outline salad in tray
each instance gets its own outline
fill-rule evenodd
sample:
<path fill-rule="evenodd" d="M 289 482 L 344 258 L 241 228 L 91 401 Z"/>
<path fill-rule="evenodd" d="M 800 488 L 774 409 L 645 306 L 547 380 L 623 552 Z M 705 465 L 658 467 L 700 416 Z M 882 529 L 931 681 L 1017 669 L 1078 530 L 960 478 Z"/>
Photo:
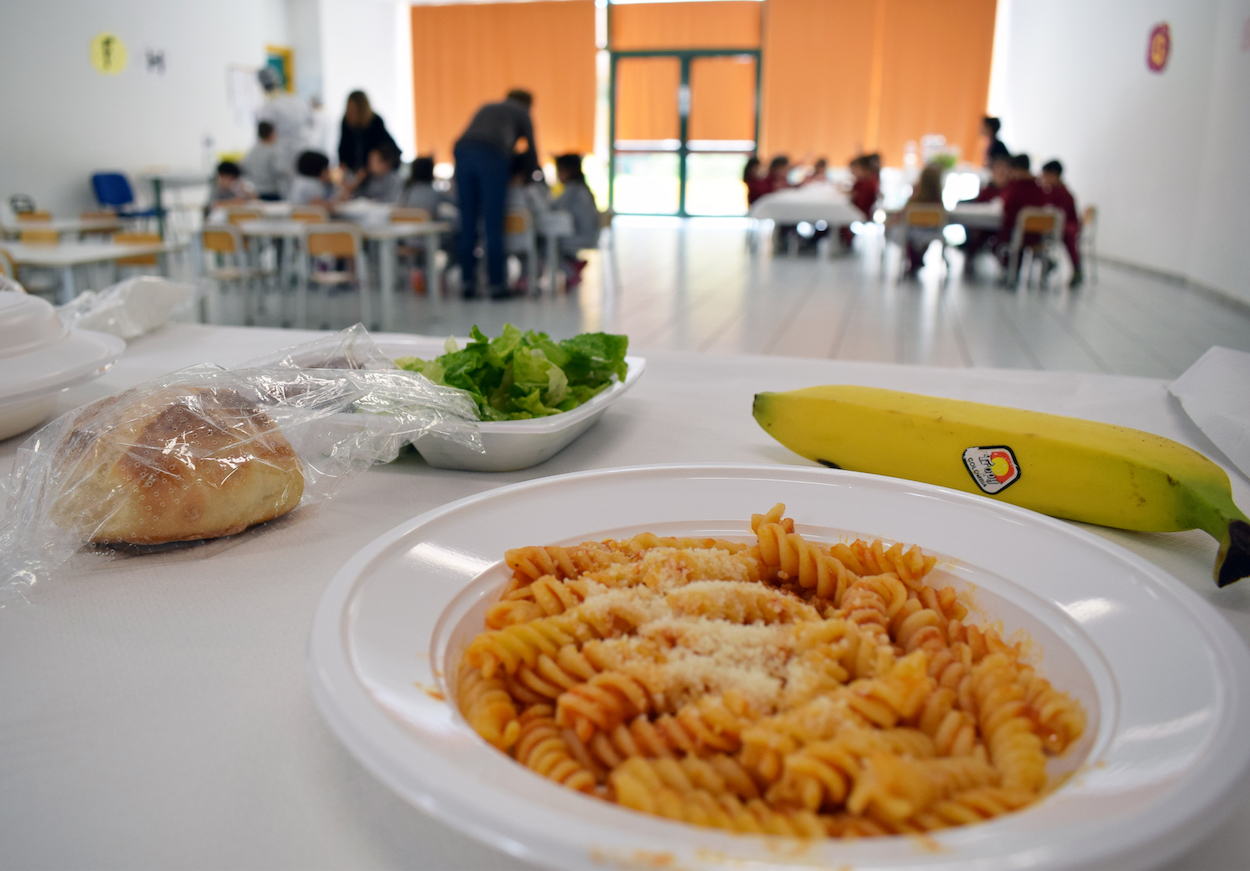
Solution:
<path fill-rule="evenodd" d="M 490 339 L 474 325 L 469 344 L 460 349 L 453 337 L 447 340 L 446 353 L 432 360 L 404 356 L 395 361 L 400 368 L 420 373 L 437 384 L 463 389 L 471 395 L 483 421 L 523 420 L 550 416 L 577 408 L 610 386 L 614 376 L 623 382 L 627 373 L 628 336 L 603 333 L 585 333 L 558 342 L 542 332 L 523 331 L 508 323 L 500 336 Z"/>

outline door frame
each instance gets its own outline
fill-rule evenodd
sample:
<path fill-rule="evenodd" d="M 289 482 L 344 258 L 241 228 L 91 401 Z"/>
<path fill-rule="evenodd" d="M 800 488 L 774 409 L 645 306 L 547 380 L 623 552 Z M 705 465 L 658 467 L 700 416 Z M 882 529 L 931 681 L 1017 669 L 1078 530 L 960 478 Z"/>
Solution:
<path fill-rule="evenodd" d="M 690 107 L 690 67 L 693 60 L 704 58 L 732 56 L 736 57 L 749 56 L 755 60 L 754 127 L 753 147 L 749 153 L 754 153 L 758 150 L 760 123 L 762 68 L 762 50 L 738 48 L 703 48 L 691 49 L 609 50 L 608 117 L 608 187 L 609 209 L 614 209 L 614 192 L 616 153 L 617 62 L 622 59 L 641 58 L 677 58 L 680 64 L 680 80 L 678 96 L 679 144 L 677 152 L 679 159 L 679 195 L 677 217 L 689 217 L 686 211 L 687 161 L 689 154 L 688 126 Z M 668 150 L 639 150 L 628 153 L 674 153 Z"/>

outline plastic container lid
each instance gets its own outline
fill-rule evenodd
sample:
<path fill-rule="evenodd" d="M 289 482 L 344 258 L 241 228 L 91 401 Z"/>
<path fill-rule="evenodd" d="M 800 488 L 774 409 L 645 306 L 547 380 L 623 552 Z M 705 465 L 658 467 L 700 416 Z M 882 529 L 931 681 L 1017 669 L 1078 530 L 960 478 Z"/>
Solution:
<path fill-rule="evenodd" d="M 100 375 L 119 358 L 125 348 L 124 340 L 102 333 L 66 328 L 50 303 L 37 297 L 11 291 L 0 291 L 0 405 L 7 405 L 63 389 Z"/>

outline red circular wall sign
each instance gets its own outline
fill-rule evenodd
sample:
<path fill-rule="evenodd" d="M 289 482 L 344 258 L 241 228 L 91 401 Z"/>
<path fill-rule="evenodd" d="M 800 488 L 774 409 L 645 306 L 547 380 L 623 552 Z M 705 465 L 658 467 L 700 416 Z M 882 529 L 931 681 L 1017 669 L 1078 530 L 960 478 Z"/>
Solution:
<path fill-rule="evenodd" d="M 1157 73 L 1163 72 L 1170 56 L 1171 43 L 1170 26 L 1166 23 L 1162 23 L 1155 26 L 1150 33 L 1147 56 L 1147 65 L 1150 71 Z"/>

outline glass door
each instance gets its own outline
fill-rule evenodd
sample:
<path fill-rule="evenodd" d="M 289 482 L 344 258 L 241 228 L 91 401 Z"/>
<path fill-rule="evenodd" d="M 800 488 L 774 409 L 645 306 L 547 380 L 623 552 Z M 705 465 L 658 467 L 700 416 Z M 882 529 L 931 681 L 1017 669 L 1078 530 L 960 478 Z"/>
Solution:
<path fill-rule="evenodd" d="M 619 214 L 640 214 L 732 216 L 747 213 L 742 173 L 747 158 L 755 149 L 758 130 L 759 50 L 668 50 L 611 52 L 609 156 L 610 205 Z"/>

